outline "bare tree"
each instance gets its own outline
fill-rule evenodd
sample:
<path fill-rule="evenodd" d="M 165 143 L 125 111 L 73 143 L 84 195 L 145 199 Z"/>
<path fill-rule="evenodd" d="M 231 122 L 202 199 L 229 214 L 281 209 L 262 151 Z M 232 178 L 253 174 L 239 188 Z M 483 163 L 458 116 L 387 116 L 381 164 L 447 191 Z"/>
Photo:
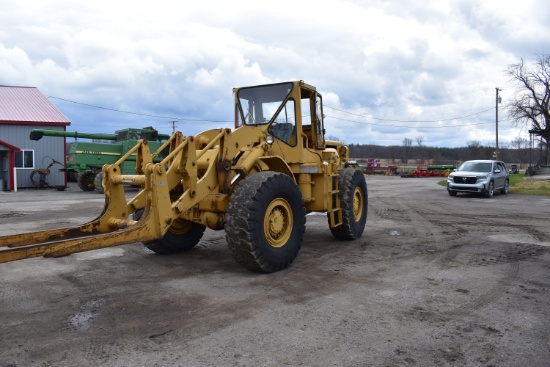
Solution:
<path fill-rule="evenodd" d="M 468 140 L 466 143 L 466 144 L 468 147 L 469 148 L 480 148 L 484 145 L 478 140 Z"/>
<path fill-rule="evenodd" d="M 417 152 L 418 163 L 424 163 L 424 151 L 423 146 L 424 136 L 420 135 L 415 138 L 415 142 L 416 141 L 418 147 Z"/>
<path fill-rule="evenodd" d="M 519 137 L 517 137 L 513 140 L 512 140 L 510 144 L 513 149 L 515 149 L 516 154 L 516 158 L 519 162 L 521 164 L 528 161 L 528 151 L 530 147 L 530 143 L 528 139 L 523 138 Z"/>
<path fill-rule="evenodd" d="M 467 144 L 466 159 L 470 160 L 471 159 L 481 159 L 485 158 L 482 154 L 483 146 L 481 142 L 476 140 L 471 140 L 473 141 L 468 141 Z"/>
<path fill-rule="evenodd" d="M 550 135 L 549 123 L 550 121 L 550 55 L 538 55 L 535 60 L 526 63 L 522 58 L 520 63 L 510 65 L 507 70 L 508 74 L 517 87 L 517 89 L 511 101 L 506 107 L 510 116 L 514 119 L 514 126 L 520 125 L 529 128 L 530 132 L 540 136 L 544 142 L 548 153 L 548 142 Z M 548 154 L 546 155 L 546 161 L 548 161 Z"/>
<path fill-rule="evenodd" d="M 529 140 L 518 136 L 510 142 L 510 146 L 514 149 L 525 149 L 529 148 Z"/>
<path fill-rule="evenodd" d="M 406 164 L 408 161 L 409 156 L 411 147 L 413 142 L 412 139 L 408 138 L 404 138 L 402 144 L 403 142 L 403 155 L 402 162 Z"/>

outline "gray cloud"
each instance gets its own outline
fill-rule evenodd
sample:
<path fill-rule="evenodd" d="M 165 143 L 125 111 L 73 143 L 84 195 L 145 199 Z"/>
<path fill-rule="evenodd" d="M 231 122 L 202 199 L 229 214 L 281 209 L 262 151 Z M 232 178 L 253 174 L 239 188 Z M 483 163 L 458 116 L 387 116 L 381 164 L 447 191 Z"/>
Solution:
<path fill-rule="evenodd" d="M 0 84 L 37 86 L 45 95 L 61 98 L 51 100 L 73 122 L 70 129 L 111 131 L 122 127 L 156 125 L 164 132 L 171 132 L 173 118 L 180 120 L 175 125 L 186 134 L 195 134 L 205 129 L 232 125 L 232 87 L 301 79 L 318 87 L 326 98 L 327 132 L 349 143 L 400 144 L 405 137 L 425 136 L 425 144 L 441 146 L 460 146 L 471 140 L 490 141 L 494 135 L 494 109 L 480 114 L 475 113 L 494 106 L 494 86 L 503 87 L 502 98 L 512 94 L 503 71 L 507 65 L 549 49 L 548 20 L 550 5 L 526 1 L 520 3 L 509 1 L 361 1 L 293 2 L 285 0 L 272 7 L 247 1 L 193 3 L 165 1 L 149 4 L 98 1 L 82 4 L 69 1 L 42 1 L 31 5 L 11 0 L 0 0 L 0 6 L 11 11 L 0 13 Z M 503 114 L 499 140 L 511 140 L 521 132 L 510 127 Z M 111 110 L 129 111 L 137 114 L 127 114 Z M 435 128 L 454 124 L 458 127 Z M 472 114 L 469 118 L 451 119 Z"/>

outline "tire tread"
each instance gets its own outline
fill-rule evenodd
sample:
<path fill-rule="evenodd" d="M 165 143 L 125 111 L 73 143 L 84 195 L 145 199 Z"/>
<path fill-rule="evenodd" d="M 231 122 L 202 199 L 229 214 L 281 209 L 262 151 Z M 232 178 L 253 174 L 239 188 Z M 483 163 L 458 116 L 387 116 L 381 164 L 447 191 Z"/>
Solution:
<path fill-rule="evenodd" d="M 285 269 L 293 262 L 301 246 L 306 220 L 304 203 L 301 193 L 292 178 L 278 172 L 267 171 L 254 174 L 241 181 L 231 196 L 227 212 L 227 220 L 225 225 L 226 239 L 230 250 L 236 262 L 250 270 L 260 272 L 270 273 Z M 282 258 L 274 259 L 262 248 L 262 244 L 265 240 L 263 236 L 263 213 L 261 208 L 265 197 L 274 189 L 282 185 L 288 187 L 291 197 L 298 202 L 299 212 L 293 212 L 294 222 L 299 228 L 295 228 L 298 238 L 291 238 L 290 243 L 293 239 L 296 243 L 288 244 L 278 250 L 286 252 Z M 292 207 L 294 203 L 289 203 Z M 288 245 L 292 247 L 287 249 Z"/>
<path fill-rule="evenodd" d="M 362 235 L 366 221 L 368 206 L 368 198 L 367 185 L 364 176 L 362 172 L 351 168 L 347 168 L 339 171 L 338 183 L 339 187 L 339 196 L 342 213 L 342 217 L 343 221 L 341 225 L 334 227 L 330 227 L 330 219 L 329 222 L 329 226 L 332 234 L 338 239 L 351 240 L 357 239 Z M 353 214 L 353 197 L 356 185 L 364 186 L 363 194 L 364 196 L 364 204 L 363 208 L 364 212 L 363 217 L 359 223 L 355 221 Z"/>

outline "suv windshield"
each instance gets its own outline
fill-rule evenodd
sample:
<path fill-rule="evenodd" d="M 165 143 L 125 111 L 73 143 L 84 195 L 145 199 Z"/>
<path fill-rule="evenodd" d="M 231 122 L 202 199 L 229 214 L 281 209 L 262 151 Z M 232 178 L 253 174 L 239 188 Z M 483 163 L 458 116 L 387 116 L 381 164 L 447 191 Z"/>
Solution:
<path fill-rule="evenodd" d="M 486 162 L 464 162 L 458 169 L 458 171 L 482 172 L 491 172 L 492 170 L 492 163 Z"/>
<path fill-rule="evenodd" d="M 238 90 L 238 97 L 241 110 L 241 118 L 245 125 L 252 125 L 267 124 L 274 116 L 282 103 L 291 91 L 293 87 L 293 83 L 284 83 L 280 84 L 246 88 Z"/>

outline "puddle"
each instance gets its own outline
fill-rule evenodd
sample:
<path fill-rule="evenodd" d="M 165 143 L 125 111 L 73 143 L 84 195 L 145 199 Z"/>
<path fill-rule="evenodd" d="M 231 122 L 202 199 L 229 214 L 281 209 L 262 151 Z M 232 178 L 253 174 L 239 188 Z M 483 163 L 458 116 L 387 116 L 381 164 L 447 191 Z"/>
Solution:
<path fill-rule="evenodd" d="M 96 298 L 88 301 L 80 306 L 81 312 L 76 313 L 69 316 L 67 322 L 76 330 L 81 331 L 85 331 L 89 330 L 94 319 L 100 315 L 100 309 L 106 302 L 106 298 Z"/>
<path fill-rule="evenodd" d="M 95 317 L 94 316 L 92 312 L 85 312 L 81 313 L 78 313 L 70 316 L 68 320 L 69 324 L 75 329 L 79 331 L 85 331 L 89 329 L 91 324 L 91 320 Z"/>

